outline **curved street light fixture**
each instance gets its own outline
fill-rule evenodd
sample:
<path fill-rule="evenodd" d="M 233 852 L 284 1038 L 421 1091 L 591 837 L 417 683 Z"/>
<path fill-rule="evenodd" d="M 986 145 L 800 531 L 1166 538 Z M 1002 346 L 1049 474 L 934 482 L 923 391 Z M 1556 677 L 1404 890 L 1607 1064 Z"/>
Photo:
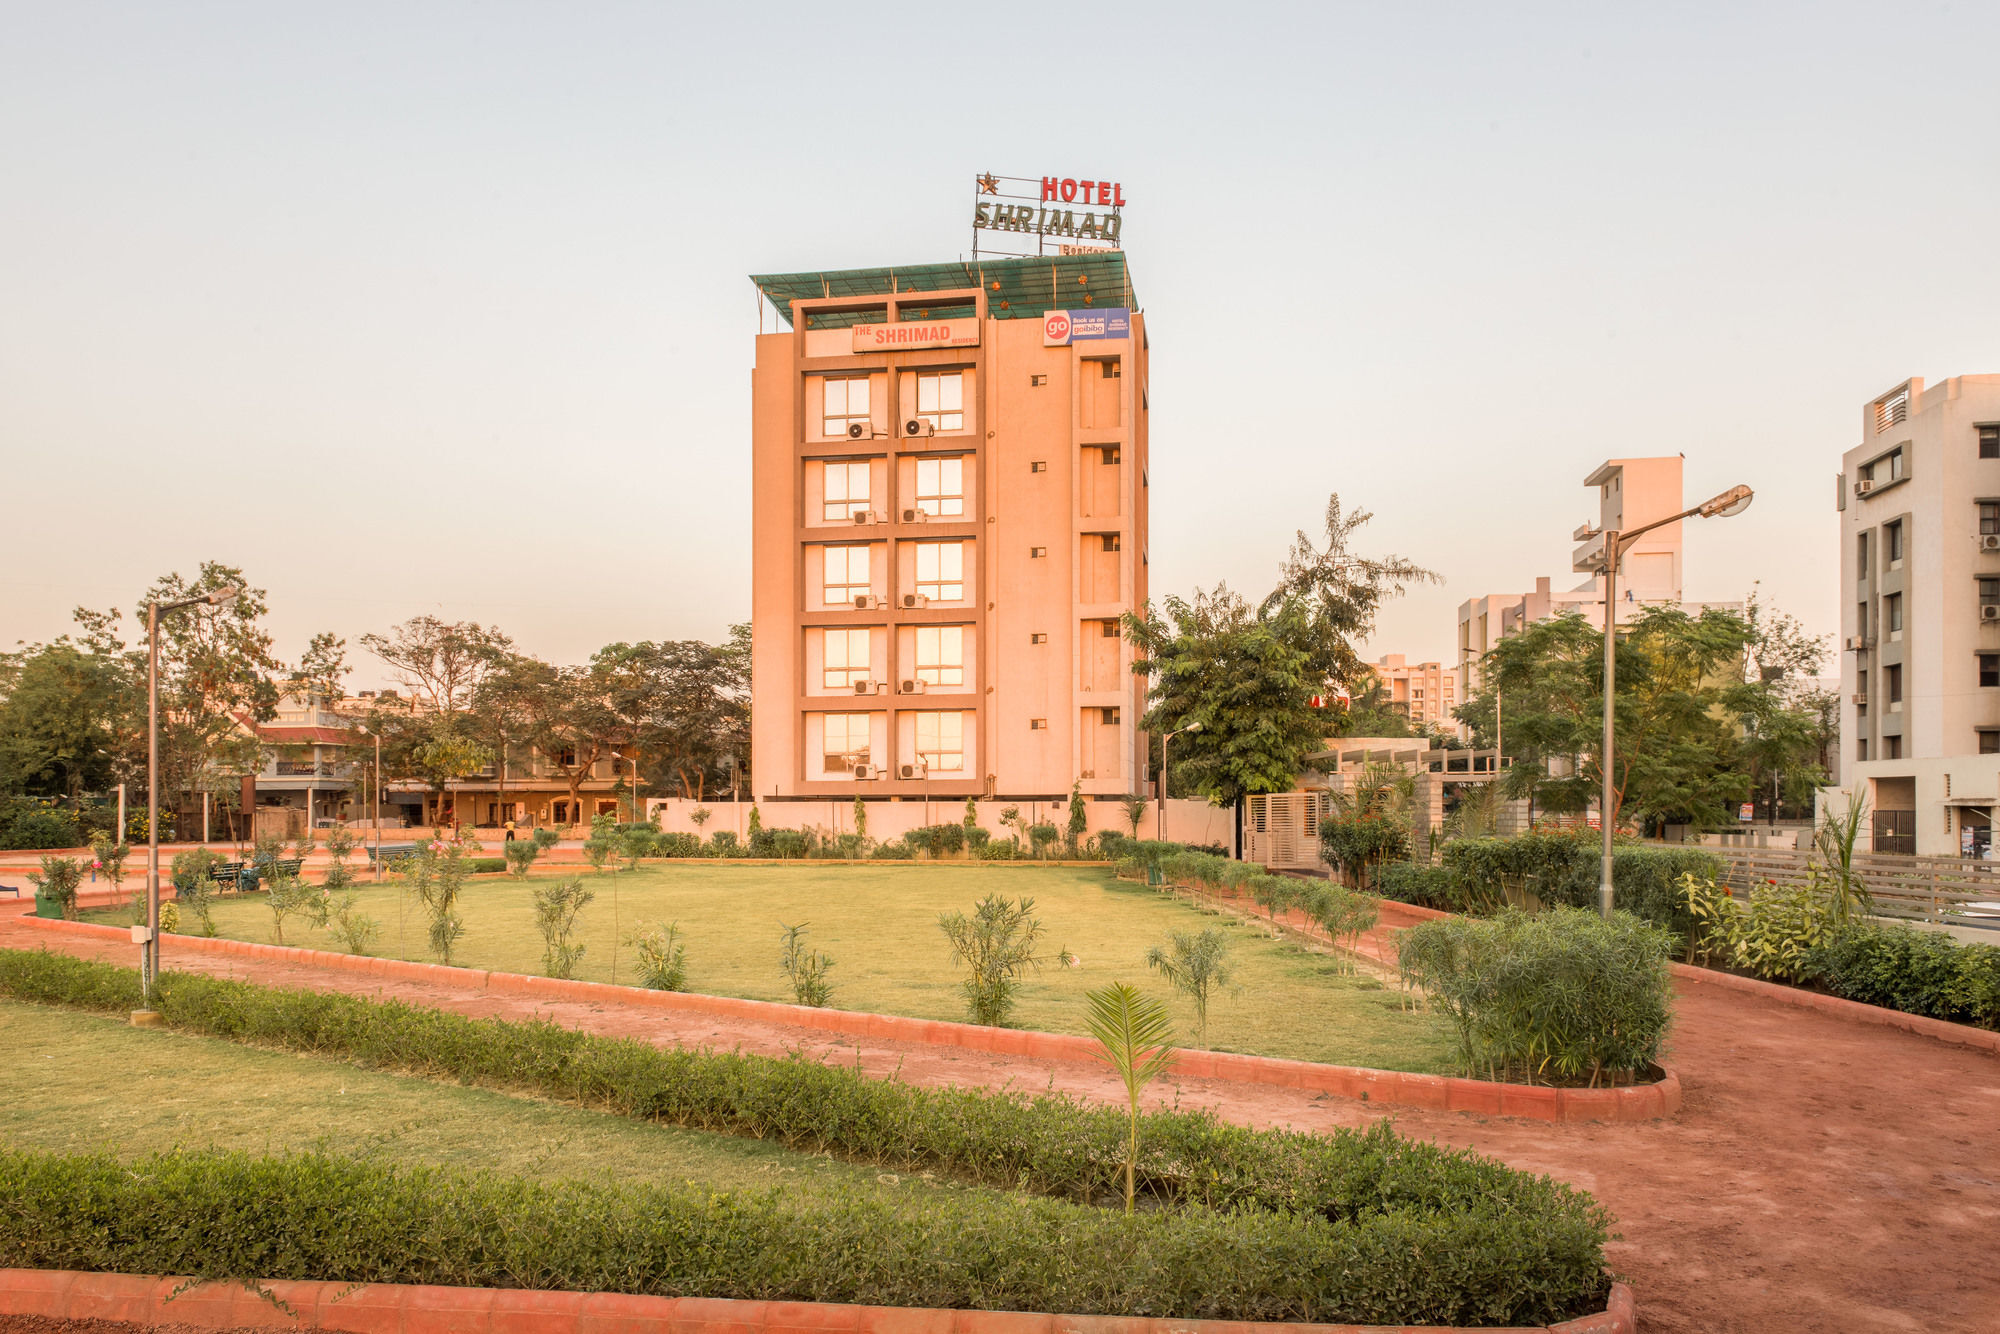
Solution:
<path fill-rule="evenodd" d="M 1603 532 L 1604 543 L 1597 557 L 1605 577 L 1603 671 L 1603 720 L 1600 758 L 1601 780 L 1600 805 L 1601 857 L 1599 894 L 1601 915 L 1608 920 L 1613 913 L 1613 787 L 1616 584 L 1617 572 L 1625 553 L 1643 534 L 1690 517 L 1734 517 L 1749 507 L 1755 493 L 1746 485 L 1737 485 L 1690 509 L 1628 531 L 1612 529 Z"/>
<path fill-rule="evenodd" d="M 136 1026 L 155 1026 L 160 1018 L 151 1003 L 159 968 L 159 921 L 160 911 L 158 809 L 159 758 L 158 751 L 158 632 L 161 619 L 168 614 L 194 605 L 221 606 L 234 601 L 241 593 L 236 585 L 225 585 L 208 593 L 168 603 L 148 602 L 147 610 L 148 704 L 148 846 L 146 888 L 147 912 L 144 926 L 133 929 L 141 948 L 141 1008 L 133 1013 L 132 1020 Z"/>

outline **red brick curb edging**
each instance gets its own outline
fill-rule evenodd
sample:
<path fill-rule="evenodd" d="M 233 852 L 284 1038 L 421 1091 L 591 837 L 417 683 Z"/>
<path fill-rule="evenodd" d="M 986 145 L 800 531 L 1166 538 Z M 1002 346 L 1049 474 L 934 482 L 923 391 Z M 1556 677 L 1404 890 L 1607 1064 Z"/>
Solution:
<path fill-rule="evenodd" d="M 473 987 L 500 993 L 595 1004 L 614 1004 L 728 1017 L 850 1035 L 1057 1061 L 1090 1062 L 1098 1059 L 1098 1044 L 1086 1037 L 727 997 L 661 991 L 303 949 L 225 939 L 173 935 L 174 949 L 253 958 L 458 988 Z M 1668 1069 L 1656 1083 L 1616 1088 L 1575 1089 L 1520 1085 L 1203 1050 L 1182 1050 L 1174 1068 L 1180 1075 L 1295 1088 L 1380 1104 L 1564 1122 L 1639 1122 L 1675 1115 L 1683 1104 L 1680 1079 Z M 128 939 L 130 929 L 26 916 L 22 920 L 39 929 L 102 939 Z"/>
<path fill-rule="evenodd" d="M 191 1280 L 130 1275 L 0 1268 L 0 1315 L 184 1324 L 204 1328 L 312 1328 L 351 1334 L 413 1334 L 446 1329 L 456 1334 L 1371 1334 L 1399 1334 L 1390 1327 L 1183 1320 L 645 1296 L 603 1293 L 300 1281 L 268 1281 L 263 1287 L 297 1313 L 296 1318 L 242 1285 L 203 1283 L 168 1301 L 168 1293 Z M 1631 1289 L 1615 1284 L 1605 1311 L 1539 1329 L 1558 1334 L 1637 1334 Z M 1445 1327 L 1400 1327 L 1400 1334 Z M 1488 1334 L 1533 1334 L 1520 1327 Z"/>

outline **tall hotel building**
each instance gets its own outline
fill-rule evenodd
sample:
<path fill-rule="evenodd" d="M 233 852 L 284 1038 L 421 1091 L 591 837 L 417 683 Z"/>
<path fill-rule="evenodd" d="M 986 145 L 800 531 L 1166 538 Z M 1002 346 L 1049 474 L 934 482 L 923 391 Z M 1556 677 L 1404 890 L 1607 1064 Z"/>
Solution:
<path fill-rule="evenodd" d="M 1121 252 L 754 277 L 788 329 L 758 336 L 753 384 L 753 782 L 759 798 L 1056 799 L 1079 781 L 1084 794 L 1117 795 L 1141 789 L 1147 750 L 1138 725 L 1145 693 L 1118 621 L 1147 598 L 1147 338 Z"/>

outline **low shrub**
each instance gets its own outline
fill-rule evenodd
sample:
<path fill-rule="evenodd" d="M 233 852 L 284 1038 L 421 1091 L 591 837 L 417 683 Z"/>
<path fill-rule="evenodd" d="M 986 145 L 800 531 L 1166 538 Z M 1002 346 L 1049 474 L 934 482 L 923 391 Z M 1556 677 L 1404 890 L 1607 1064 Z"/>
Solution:
<path fill-rule="evenodd" d="M 677 924 L 661 923 L 635 931 L 627 940 L 637 953 L 640 985 L 650 989 L 679 992 L 684 989 L 686 978 L 685 944 L 678 931 Z"/>
<path fill-rule="evenodd" d="M 1545 905 L 1592 909 L 1598 907 L 1601 872 L 1600 836 L 1587 830 L 1540 830 L 1512 837 L 1461 839 L 1445 844 L 1441 855 L 1442 867 L 1452 875 L 1464 911 L 1492 911 L 1505 902 L 1504 887 L 1511 882 L 1536 895 Z M 1706 849 L 1615 844 L 1613 854 L 1614 906 L 1669 929 L 1677 940 L 1685 940 L 1695 925 L 1685 911 L 1678 888 L 1679 877 L 1688 873 L 1715 878 L 1723 872 L 1722 860 Z"/>
<path fill-rule="evenodd" d="M 682 831 L 658 834 L 654 841 L 654 855 L 663 858 L 689 858 L 703 856 L 702 840 L 695 833 Z"/>
<path fill-rule="evenodd" d="M 989 1200 L 933 1225 L 896 1220 L 907 1247 L 938 1245 L 959 1232 L 962 1289 L 912 1296 L 895 1276 L 870 1274 L 859 1300 L 1260 1319 L 1521 1325 L 1550 1323 L 1602 1304 L 1608 1216 L 1583 1192 L 1466 1152 L 1399 1138 L 1388 1125 L 1310 1133 L 1227 1125 L 1205 1110 L 1143 1113 L 1136 1176 L 1139 1194 L 1165 1206 L 1137 1216 L 1053 1211 L 1052 1203 L 1123 1200 L 1127 1114 L 1055 1093 L 989 1092 L 872 1079 L 845 1065 L 653 1046 L 534 1022 L 479 1019 L 347 995 L 290 990 L 170 972 L 159 978 L 157 1007 L 172 1028 L 575 1103 L 639 1119 L 764 1139 L 798 1150 L 1054 1197 L 1017 1202 L 1032 1226 L 1016 1230 Z M 166 1170 L 133 1171 L 104 1159 L 79 1172 L 17 1154 L 0 1154 L 0 1249 L 14 1265 L 161 1273 L 673 1291 L 666 1276 L 805 1257 L 834 1284 L 846 1207 L 808 1216 L 800 1238 L 780 1244 L 721 1234 L 701 1262 L 656 1265 L 645 1227 L 671 1228 L 684 1211 L 659 1193 L 630 1214 L 573 1185 L 545 1188 L 578 1208 L 559 1228 L 540 1229 L 542 1187 L 511 1186 L 502 1221 L 447 1207 L 444 1215 L 482 1220 L 483 1266 L 456 1259 L 414 1268 L 394 1238 L 458 1235 L 402 1226 L 380 1198 L 326 1166 L 304 1174 L 332 1184 L 309 1204 L 285 1186 L 232 1177 L 207 1194 Z M 137 971 L 38 951 L 0 951 L 0 994 L 121 1014 L 136 1007 Z M 1093 1292 L 1042 1291 L 1001 1301 L 989 1284 L 1079 1272 L 1103 1258 Z M 613 1227 L 605 1273 L 568 1268 L 602 1220 L 632 1217 L 631 1228 Z M 1136 1255 L 1124 1239 L 1177 1236 L 1173 1248 Z M 771 1296 L 773 1290 L 716 1285 L 701 1295 Z M 522 1257 L 522 1272 L 492 1267 L 501 1255 Z M 304 1249 L 322 1231 L 337 1255 Z M 725 1197 L 754 1217 L 760 1197 Z M 456 1187 L 412 1193 L 446 1204 Z M 835 1301 L 830 1287 L 790 1295 Z"/>
<path fill-rule="evenodd" d="M 1607 1287 L 1598 1253 L 1604 1224 L 1588 1210 L 1552 1236 L 1498 1204 L 1481 1202 L 1463 1217 L 1395 1211 L 1339 1221 L 1268 1211 L 1227 1214 L 1198 1209 L 1128 1215 L 1057 1200 L 934 1192 L 899 1201 L 829 1187 L 803 1199 L 796 1192 L 718 1193 L 684 1185 L 536 1181 L 309 1153 L 271 1158 L 209 1152 L 157 1155 L 129 1165 L 110 1157 L 0 1152 L 0 1246 L 17 1266 L 178 1274 L 236 1282 L 291 1279 L 621 1292 L 667 1296 L 1267 1321 L 1537 1325 L 1598 1306 Z"/>
<path fill-rule="evenodd" d="M 477 874 L 487 874 L 504 872 L 509 869 L 506 859 L 502 858 L 480 858 L 472 859 L 469 866 L 470 873 Z"/>
<path fill-rule="evenodd" d="M 733 858 L 745 856 L 746 852 L 734 831 L 722 830 L 714 834 L 709 841 L 709 855 L 719 858 Z"/>
<path fill-rule="evenodd" d="M 1309 885 L 1301 898 L 1301 905 L 1306 912 L 1346 954 L 1338 958 L 1345 971 L 1355 971 L 1354 952 L 1358 947 L 1360 937 L 1379 922 L 1380 901 L 1372 895 L 1329 883 Z"/>
<path fill-rule="evenodd" d="M 1378 897 L 1443 911 L 1465 911 L 1465 906 L 1455 878 L 1447 869 L 1410 862 L 1390 862 L 1379 868 L 1373 890 Z"/>
<path fill-rule="evenodd" d="M 19 850 L 63 849 L 83 846 L 86 841 L 82 821 L 74 812 L 30 805 L 25 802 L 9 803 L 6 812 L 0 812 L 0 849 Z"/>
<path fill-rule="evenodd" d="M 2000 1029 L 2000 948 L 1986 944 L 1958 942 L 1943 932 L 1926 931 L 1907 925 L 1855 924 L 1811 949 L 1803 972 L 1836 996 L 1934 1018 Z"/>
<path fill-rule="evenodd" d="M 64 920 L 74 920 L 77 916 L 77 898 L 84 868 L 80 859 L 43 855 L 40 859 L 40 870 L 28 872 L 28 878 L 35 887 L 38 896 L 45 896 L 56 903 Z"/>
<path fill-rule="evenodd" d="M 792 988 L 795 1004 L 817 1008 L 828 1006 L 834 989 L 829 976 L 835 961 L 831 955 L 813 950 L 806 942 L 807 923 L 788 925 L 782 923 L 782 950 L 780 965 Z"/>
<path fill-rule="evenodd" d="M 1079 1202 L 1122 1200 L 1127 1115 L 1055 1093 L 987 1092 L 870 1079 L 846 1065 L 680 1049 L 576 1032 L 546 1022 L 479 1019 L 354 996 L 289 990 L 169 972 L 159 979 L 158 1007 L 170 1027 L 498 1089 L 525 1091 L 651 1121 L 771 1140 L 795 1149 L 914 1171 L 937 1170 L 968 1181 Z M 1586 1194 L 1463 1151 L 1403 1140 L 1388 1127 L 1308 1133 L 1227 1125 L 1207 1111 L 1154 1111 L 1141 1117 L 1140 1193 L 1168 1206 L 1285 1212 L 1330 1223 L 1394 1223 L 1369 1261 L 1392 1287 L 1428 1287 L 1441 1275 L 1455 1276 L 1445 1290 L 1480 1294 L 1448 1315 L 1459 1323 L 1539 1323 L 1572 1312 L 1605 1293 L 1601 1248 L 1608 1219 Z M 123 1014 L 138 1000 L 137 971 L 40 951 L 0 951 L 0 994 Z M 1410 1310 L 1395 1319 L 1445 1320 L 1444 1309 Z M 190 1259 L 143 1270 L 190 1274 Z M 1205 1280 L 1236 1290 L 1220 1272 Z M 358 1225 L 355 1236 L 381 1235 Z"/>
<path fill-rule="evenodd" d="M 1349 887 L 1364 891 L 1369 888 L 1373 870 L 1382 863 L 1407 857 L 1409 850 L 1409 827 L 1401 821 L 1373 813 L 1331 817 L 1320 822 L 1319 833 L 1322 855 L 1329 864 L 1337 868 Z"/>
<path fill-rule="evenodd" d="M 1635 1079 L 1657 1060 L 1670 1019 L 1669 937 L 1663 929 L 1621 912 L 1608 921 L 1584 910 L 1560 908 L 1535 915 L 1509 908 L 1493 919 L 1441 918 L 1412 926 L 1398 936 L 1399 965 L 1406 980 L 1419 985 L 1454 1024 L 1465 1070 L 1488 1077 L 1532 1083 L 1626 1082 Z"/>
<path fill-rule="evenodd" d="M 1010 837 L 1005 839 L 991 839 L 975 844 L 972 855 L 978 860 L 993 861 L 1009 861 L 1018 859 L 1021 855 L 1018 842 L 1014 838 Z"/>
<path fill-rule="evenodd" d="M 531 839 L 518 839 L 503 843 L 503 857 L 509 871 L 517 878 L 525 879 L 543 850 L 539 841 Z"/>

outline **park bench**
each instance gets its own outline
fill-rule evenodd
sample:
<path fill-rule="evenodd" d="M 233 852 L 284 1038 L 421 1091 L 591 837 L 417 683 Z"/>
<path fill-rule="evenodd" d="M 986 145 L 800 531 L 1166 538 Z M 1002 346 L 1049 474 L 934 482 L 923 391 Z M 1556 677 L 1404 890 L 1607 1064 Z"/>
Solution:
<path fill-rule="evenodd" d="M 232 890 L 239 892 L 257 892 L 265 876 L 273 873 L 296 877 L 301 873 L 303 859 L 292 858 L 250 866 L 240 862 L 224 862 L 213 869 L 212 876 L 219 889 Z"/>
<path fill-rule="evenodd" d="M 383 844 L 378 852 L 385 863 L 399 857 L 413 854 L 417 848 L 417 843 Z M 371 847 L 365 847 L 366 855 L 372 865 L 379 849 Z"/>

